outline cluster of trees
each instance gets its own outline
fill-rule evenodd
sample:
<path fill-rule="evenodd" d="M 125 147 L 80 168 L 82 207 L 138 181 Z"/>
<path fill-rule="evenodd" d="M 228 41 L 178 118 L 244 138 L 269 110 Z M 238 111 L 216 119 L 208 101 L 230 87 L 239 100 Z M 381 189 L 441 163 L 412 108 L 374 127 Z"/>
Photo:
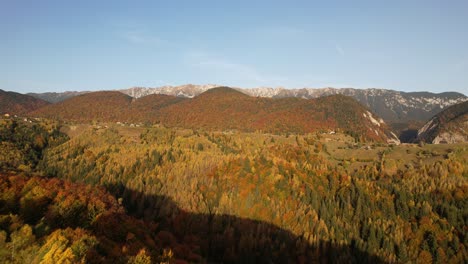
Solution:
<path fill-rule="evenodd" d="M 32 122 L 25 121 L 17 118 L 7 118 L 5 119 L 0 119 L 0 171 L 6 171 L 10 170 L 30 172 L 34 171 L 38 163 L 42 158 L 42 153 L 45 148 L 58 145 L 69 139 L 66 135 L 59 132 L 58 122 L 44 120 L 40 122 L 36 121 Z"/>
<path fill-rule="evenodd" d="M 159 128 L 148 128 L 137 141 L 131 141 L 117 129 L 87 132 L 63 144 L 48 149 L 39 167 L 46 174 L 71 180 L 102 186 L 121 199 L 127 211 L 133 216 L 150 221 L 155 221 L 171 240 L 197 244 L 201 255 L 211 261 L 233 262 L 254 261 L 308 262 L 312 261 L 357 262 L 384 262 L 459 263 L 468 260 L 466 225 L 468 214 L 468 151 L 464 145 L 455 148 L 450 154 L 431 162 L 409 161 L 403 169 L 395 166 L 395 161 L 383 155 L 354 170 L 332 163 L 323 142 L 315 135 L 282 136 L 253 133 L 210 133 L 187 130 Z"/>

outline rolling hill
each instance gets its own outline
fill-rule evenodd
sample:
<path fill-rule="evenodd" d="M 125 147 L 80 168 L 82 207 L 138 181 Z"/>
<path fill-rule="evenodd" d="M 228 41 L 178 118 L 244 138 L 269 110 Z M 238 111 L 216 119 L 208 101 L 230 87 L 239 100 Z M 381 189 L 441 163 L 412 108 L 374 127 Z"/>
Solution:
<path fill-rule="evenodd" d="M 31 115 L 56 119 L 70 120 L 82 122 L 97 121 L 110 121 L 119 120 L 120 116 L 124 115 L 127 111 L 133 99 L 134 98 L 116 91 L 102 91 L 79 95 L 58 103 L 49 105 L 45 107 L 32 112 Z"/>
<path fill-rule="evenodd" d="M 435 116 L 418 131 L 418 140 L 421 141 L 437 144 L 442 143 L 453 143 L 468 142 L 468 102 L 461 103 L 451 106 Z"/>
<path fill-rule="evenodd" d="M 275 133 L 287 132 L 302 133 L 321 131 L 342 131 L 357 137 L 379 141 L 397 141 L 396 137 L 389 130 L 385 123 L 352 98 L 341 95 L 336 95 L 314 99 L 288 98 L 262 98 L 252 97 L 231 88 L 219 87 L 207 91 L 191 99 L 187 99 L 162 95 L 150 95 L 136 100 L 129 96 L 115 91 L 89 93 L 75 97 L 39 110 L 32 114 L 39 116 L 84 122 L 94 121 L 131 122 L 159 122 L 167 126 L 199 129 L 218 130 L 260 131 Z"/>
<path fill-rule="evenodd" d="M 376 117 L 352 98 L 340 95 L 329 96 L 310 100 L 298 98 L 258 98 L 249 96 L 230 88 L 223 87 L 210 90 L 192 99 L 184 101 L 161 110 L 161 118 L 162 122 L 171 126 L 178 126 L 194 128 L 202 128 L 223 130 L 230 129 L 245 131 L 283 132 L 287 131 L 301 133 L 321 130 L 326 131 L 340 130 L 372 139 L 386 141 L 392 137 L 383 121 Z"/>
<path fill-rule="evenodd" d="M 0 89 L 0 114 L 6 114 L 4 113 L 13 114 L 17 114 L 21 115 L 31 111 L 33 111 L 49 104 L 51 104 L 45 101 L 31 96 L 18 93 L 5 91 Z"/>

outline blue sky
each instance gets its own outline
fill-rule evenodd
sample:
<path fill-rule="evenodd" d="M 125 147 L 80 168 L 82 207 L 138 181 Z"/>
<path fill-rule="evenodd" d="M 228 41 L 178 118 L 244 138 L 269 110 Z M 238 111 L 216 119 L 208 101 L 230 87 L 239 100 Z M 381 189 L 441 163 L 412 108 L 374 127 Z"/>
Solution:
<path fill-rule="evenodd" d="M 366 88 L 373 87 L 407 91 L 456 91 L 468 94 L 468 1 L 418 1 L 414 0 L 398 1 L 192 1 L 47 1 L 0 0 L 0 89 L 21 92 L 118 89 L 139 86 L 155 87 L 164 85 L 197 84 L 219 84 L 241 87 L 347 87 Z"/>

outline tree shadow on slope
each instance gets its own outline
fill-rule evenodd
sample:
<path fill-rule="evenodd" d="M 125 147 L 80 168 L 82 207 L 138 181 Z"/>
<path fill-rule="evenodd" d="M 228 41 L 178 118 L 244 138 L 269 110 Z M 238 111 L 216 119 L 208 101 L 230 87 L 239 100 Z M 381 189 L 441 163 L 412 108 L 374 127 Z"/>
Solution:
<path fill-rule="evenodd" d="M 107 190 L 119 197 L 123 197 L 123 202 L 129 214 L 138 218 L 157 222 L 156 230 L 159 246 L 165 248 L 171 248 L 175 255 L 187 259 L 184 255 L 189 248 L 201 256 L 210 263 L 384 263 L 383 259 L 359 249 L 354 242 L 349 245 L 339 245 L 326 241 L 322 241 L 312 244 L 303 236 L 298 236 L 288 231 L 266 222 L 243 218 L 231 215 L 225 215 L 203 214 L 188 212 L 180 208 L 169 196 L 147 195 L 137 191 L 126 188 L 121 185 L 108 185 Z M 190 262 L 196 262 L 196 258 L 189 259 Z"/>

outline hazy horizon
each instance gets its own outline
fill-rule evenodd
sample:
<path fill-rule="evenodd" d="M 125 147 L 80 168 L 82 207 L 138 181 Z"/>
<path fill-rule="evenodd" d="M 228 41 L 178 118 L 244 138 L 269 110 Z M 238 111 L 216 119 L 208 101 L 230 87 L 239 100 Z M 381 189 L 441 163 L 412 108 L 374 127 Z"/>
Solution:
<path fill-rule="evenodd" d="M 451 91 L 466 94 L 468 81 L 468 37 L 465 27 L 468 23 L 468 1 L 451 1 L 447 3 L 435 1 L 397 1 L 387 2 L 363 1 L 355 2 L 335 1 L 319 3 L 304 1 L 278 3 L 267 1 L 243 1 L 230 3 L 211 1 L 145 1 L 134 3 L 115 1 L 86 1 L 74 2 L 48 1 L 4 1 L 0 6 L 0 33 L 5 41 L 0 42 L 0 89 L 24 93 L 109 90 L 143 87 L 175 86 L 189 83 L 206 84 L 212 83 L 234 87 L 249 87 L 319 88 L 324 87 L 378 88 L 408 92 L 426 91 L 436 93 Z"/>

